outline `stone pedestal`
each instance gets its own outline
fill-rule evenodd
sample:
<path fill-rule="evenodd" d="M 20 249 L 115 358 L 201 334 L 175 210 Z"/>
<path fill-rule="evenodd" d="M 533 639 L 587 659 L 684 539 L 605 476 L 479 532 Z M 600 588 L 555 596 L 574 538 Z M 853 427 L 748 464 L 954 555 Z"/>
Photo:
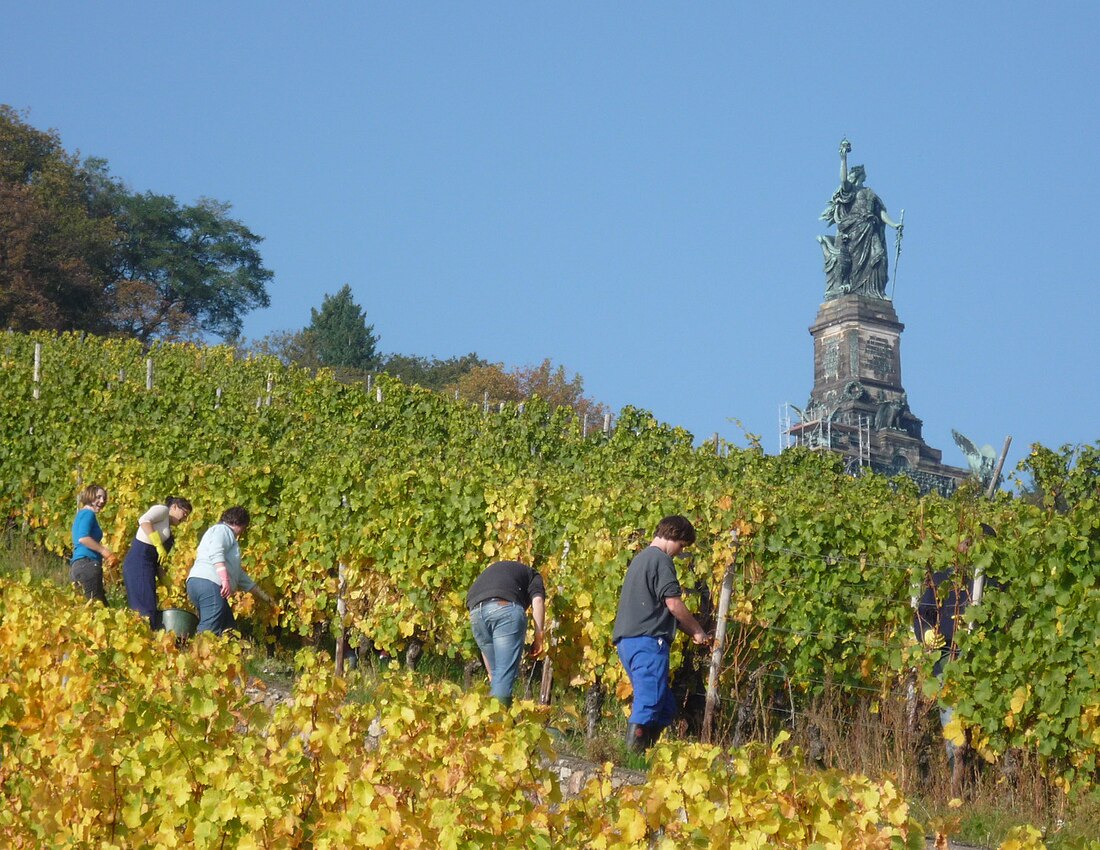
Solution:
<path fill-rule="evenodd" d="M 823 302 L 810 332 L 814 341 L 814 386 L 801 422 L 790 431 L 797 443 L 834 451 L 844 455 L 850 469 L 867 468 L 889 475 L 902 473 L 916 479 L 922 490 L 949 493 L 970 474 L 966 470 L 941 464 L 942 452 L 927 445 L 922 436 L 923 422 L 910 409 L 902 381 L 900 334 L 904 330 L 890 301 L 858 295 L 846 295 Z"/>

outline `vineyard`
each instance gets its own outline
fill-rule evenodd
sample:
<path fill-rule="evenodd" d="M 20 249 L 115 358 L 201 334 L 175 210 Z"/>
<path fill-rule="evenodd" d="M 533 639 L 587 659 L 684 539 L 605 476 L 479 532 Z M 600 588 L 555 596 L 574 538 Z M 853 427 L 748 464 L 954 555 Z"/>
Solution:
<path fill-rule="evenodd" d="M 824 693 L 836 694 L 855 719 L 918 693 L 953 704 L 977 751 L 992 761 L 1012 750 L 1028 752 L 1064 788 L 1095 781 L 1100 750 L 1100 589 L 1100 522 L 1096 484 L 1100 450 L 1086 446 L 1069 468 L 1063 455 L 1036 447 L 1027 463 L 1048 498 L 1042 506 L 1001 494 L 991 502 L 963 492 L 952 498 L 920 497 L 909 482 L 849 477 L 830 458 L 796 450 L 776 457 L 722 443 L 696 447 L 690 435 L 631 407 L 620 412 L 614 428 L 588 435 L 568 409 L 551 410 L 539 401 L 488 411 L 382 377 L 369 389 L 218 348 L 162 344 L 146 352 L 135 342 L 76 336 L 0 335 L 0 513 L 59 555 L 67 552 L 77 489 L 95 480 L 108 488 L 112 502 L 100 516 L 109 548 L 124 553 L 144 509 L 169 495 L 187 496 L 196 507 L 188 525 L 180 526 L 162 606 L 184 602 L 183 579 L 201 532 L 230 504 L 246 505 L 254 518 L 244 547 L 246 570 L 280 600 L 278 610 L 245 606 L 240 615 L 261 636 L 276 628 L 308 637 L 347 628 L 355 642 L 394 654 L 412 643 L 440 656 L 476 658 L 462 597 L 471 581 L 490 560 L 513 557 L 535 564 L 546 580 L 553 686 L 608 694 L 613 702 L 629 694 L 610 639 L 622 574 L 663 514 L 684 513 L 700 533 L 693 560 L 679 567 L 690 607 L 697 607 L 734 570 L 733 626 L 719 682 L 720 731 L 727 741 L 770 740 Z M 973 536 L 981 521 L 996 527 L 998 537 L 978 542 L 958 565 L 965 573 L 980 569 L 1004 585 L 986 595 L 942 684 L 931 675 L 931 660 L 913 640 L 911 604 L 927 574 L 956 565 L 959 540 Z M 674 653 L 673 668 L 695 663 Z"/>
<path fill-rule="evenodd" d="M 6 612 L 0 632 L 0 754 L 0 785 L 7 804 L 0 809 L 0 836 L 5 847 L 252 848 L 604 848 L 809 847 L 901 848 L 922 846 L 923 834 L 893 784 L 830 772 L 811 772 L 775 747 L 752 745 L 727 762 L 718 748 L 693 745 L 657 749 L 647 784 L 611 792 L 608 767 L 568 800 L 543 761 L 551 745 L 537 708 L 508 710 L 477 695 L 394 672 L 381 677 L 368 701 L 347 701 L 344 681 L 317 667 L 316 655 L 304 653 L 293 699 L 269 715 L 246 695 L 240 644 L 201 637 L 182 652 L 169 636 L 151 637 L 143 625 L 122 611 L 79 605 L 69 595 L 0 578 L 0 599 Z"/>

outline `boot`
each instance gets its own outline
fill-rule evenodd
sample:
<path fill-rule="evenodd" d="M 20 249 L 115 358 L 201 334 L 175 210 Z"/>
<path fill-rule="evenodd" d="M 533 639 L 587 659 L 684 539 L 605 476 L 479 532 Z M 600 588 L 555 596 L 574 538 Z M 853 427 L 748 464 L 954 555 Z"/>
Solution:
<path fill-rule="evenodd" d="M 643 748 L 646 749 L 656 744 L 663 730 L 663 727 L 646 725 L 645 727 L 645 735 L 643 741 Z"/>
<path fill-rule="evenodd" d="M 643 724 L 628 723 L 626 734 L 626 748 L 628 752 L 637 753 L 641 753 L 645 751 L 650 730 Z"/>

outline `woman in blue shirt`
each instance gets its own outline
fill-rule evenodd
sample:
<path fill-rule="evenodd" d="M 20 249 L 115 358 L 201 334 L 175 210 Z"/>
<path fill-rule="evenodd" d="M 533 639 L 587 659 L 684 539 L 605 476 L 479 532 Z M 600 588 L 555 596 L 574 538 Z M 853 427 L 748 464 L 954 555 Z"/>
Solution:
<path fill-rule="evenodd" d="M 96 515 L 106 506 L 108 499 L 107 491 L 100 485 L 92 483 L 78 494 L 78 510 L 72 526 L 73 552 L 70 569 L 71 581 L 80 587 L 86 598 L 100 601 L 103 605 L 107 605 L 103 580 L 103 562 L 113 563 L 116 558 L 112 551 L 102 544 L 103 533 Z"/>

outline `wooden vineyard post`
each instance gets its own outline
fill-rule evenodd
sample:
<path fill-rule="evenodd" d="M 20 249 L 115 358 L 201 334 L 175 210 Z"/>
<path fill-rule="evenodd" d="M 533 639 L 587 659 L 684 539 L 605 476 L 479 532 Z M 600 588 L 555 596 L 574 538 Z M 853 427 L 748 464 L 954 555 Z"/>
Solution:
<path fill-rule="evenodd" d="M 40 396 L 40 391 L 39 387 L 41 375 L 41 343 L 36 341 L 34 351 L 33 380 L 33 399 L 38 400 Z"/>
<path fill-rule="evenodd" d="M 593 741 L 596 736 L 596 732 L 605 699 L 605 695 L 601 683 L 597 681 L 592 683 L 586 691 L 585 700 L 586 732 L 586 740 Z"/>
<path fill-rule="evenodd" d="M 346 631 L 345 623 L 347 610 L 346 602 L 344 596 L 346 585 L 346 565 L 341 562 L 338 567 L 337 617 L 338 617 L 335 653 L 335 675 L 343 678 L 345 670 L 345 653 Z"/>
<path fill-rule="evenodd" d="M 544 624 L 544 635 L 542 676 L 540 684 L 539 699 L 539 705 L 549 705 L 552 687 L 553 665 L 550 650 L 552 639 L 552 631 L 551 626 L 553 621 L 550 617 L 548 622 Z M 563 570 L 566 564 L 570 548 L 570 541 L 564 540 L 562 556 L 560 565 Z"/>
<path fill-rule="evenodd" d="M 726 569 L 721 588 L 718 607 L 716 631 L 711 656 L 706 695 L 702 734 L 702 743 L 710 743 L 712 738 L 715 707 L 717 703 L 717 687 L 722 658 L 724 653 L 727 624 L 737 557 L 739 531 L 733 528 L 731 535 L 733 542 L 733 559 Z"/>
<path fill-rule="evenodd" d="M 345 669 L 345 655 L 347 606 L 345 598 L 346 586 L 346 566 L 341 560 L 338 564 L 337 613 L 337 629 L 335 653 L 334 672 L 337 677 L 343 677 Z M 346 496 L 341 496 L 341 507 L 346 510 L 348 505 Z"/>
<path fill-rule="evenodd" d="M 919 709 L 920 703 L 917 686 L 917 667 L 911 666 L 906 677 L 906 729 L 910 738 L 916 735 L 919 718 Z M 910 577 L 910 586 L 915 591 L 922 586 L 922 580 L 918 581 L 916 572 L 919 568 L 915 566 L 911 569 L 915 572 Z M 917 592 L 912 592 L 910 599 L 910 607 L 915 617 L 918 609 L 919 597 Z"/>
<path fill-rule="evenodd" d="M 1007 436 L 1005 440 L 998 464 L 993 472 L 986 495 L 989 500 L 993 499 L 996 492 L 997 484 L 1012 440 L 1012 436 Z M 973 590 L 973 602 L 976 606 L 981 603 L 984 587 L 984 572 L 982 567 L 979 563 L 975 572 Z"/>
<path fill-rule="evenodd" d="M 154 374 L 153 360 L 150 356 L 146 360 L 146 390 L 150 392 L 153 388 L 153 372 Z"/>

